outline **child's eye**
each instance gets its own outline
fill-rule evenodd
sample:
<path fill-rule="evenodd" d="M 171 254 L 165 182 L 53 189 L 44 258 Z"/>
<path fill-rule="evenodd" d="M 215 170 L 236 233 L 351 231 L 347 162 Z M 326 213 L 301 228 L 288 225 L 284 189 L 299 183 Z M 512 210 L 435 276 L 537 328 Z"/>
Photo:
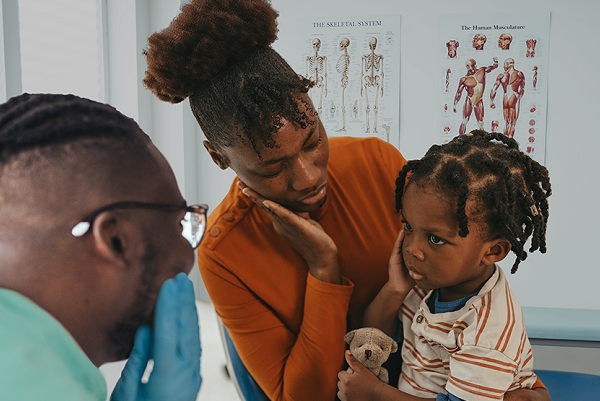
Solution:
<path fill-rule="evenodd" d="M 412 230 L 412 228 L 409 223 L 405 222 L 403 222 L 404 224 L 404 228 L 403 226 L 404 231 L 411 232 Z"/>
<path fill-rule="evenodd" d="M 437 245 L 441 245 L 445 243 L 445 241 L 444 240 L 440 238 L 435 235 L 431 234 L 430 236 L 429 234 L 429 240 L 432 244 Z"/>

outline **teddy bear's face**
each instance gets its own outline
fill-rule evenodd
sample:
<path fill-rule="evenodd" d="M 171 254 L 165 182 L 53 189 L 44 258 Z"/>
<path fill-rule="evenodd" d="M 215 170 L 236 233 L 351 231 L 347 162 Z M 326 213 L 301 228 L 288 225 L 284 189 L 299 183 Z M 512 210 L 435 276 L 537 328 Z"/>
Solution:
<path fill-rule="evenodd" d="M 368 368 L 375 368 L 381 366 L 388 358 L 390 353 L 398 351 L 396 342 L 379 330 L 372 328 L 364 328 L 352 331 L 346 335 L 346 340 L 350 345 L 350 351 L 358 361 Z"/>

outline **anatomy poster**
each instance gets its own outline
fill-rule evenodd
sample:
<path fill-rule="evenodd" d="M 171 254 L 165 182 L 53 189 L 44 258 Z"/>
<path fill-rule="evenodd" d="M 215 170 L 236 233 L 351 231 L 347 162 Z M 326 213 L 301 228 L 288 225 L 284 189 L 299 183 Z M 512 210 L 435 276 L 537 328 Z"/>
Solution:
<path fill-rule="evenodd" d="M 297 47 L 299 56 L 295 70 L 316 83 L 309 93 L 314 105 L 317 109 L 329 136 L 377 137 L 399 147 L 399 89 L 400 67 L 400 15 L 395 16 L 341 17 L 323 19 L 317 18 L 303 18 L 296 21 L 298 43 Z"/>
<path fill-rule="evenodd" d="M 489 132 L 501 132 L 516 139 L 521 149 L 540 163 L 544 165 L 546 132 L 548 60 L 550 13 L 525 13 L 517 14 L 440 15 L 438 19 L 439 31 L 439 41 L 437 45 L 438 61 L 437 111 L 440 144 L 459 134 L 467 133 L 474 129 L 481 128 Z"/>

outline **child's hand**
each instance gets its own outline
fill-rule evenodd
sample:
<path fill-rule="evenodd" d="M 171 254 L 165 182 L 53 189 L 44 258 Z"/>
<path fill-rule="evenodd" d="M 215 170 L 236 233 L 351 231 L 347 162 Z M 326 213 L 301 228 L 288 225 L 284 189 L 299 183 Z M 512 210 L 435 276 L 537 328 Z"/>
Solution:
<path fill-rule="evenodd" d="M 382 382 L 357 360 L 353 356 L 350 351 L 346 350 L 345 355 L 346 359 L 350 367 L 354 371 L 353 375 L 343 370 L 338 373 L 338 391 L 337 396 L 341 401 L 366 400 L 374 399 L 374 396 L 380 392 L 385 384 Z"/>
<path fill-rule="evenodd" d="M 265 198 L 247 186 L 240 180 L 238 186 L 246 196 L 256 203 L 260 208 L 264 210 L 272 221 L 275 231 L 285 239 L 294 249 L 300 253 L 307 263 L 311 274 L 316 278 L 320 280 L 337 284 L 341 284 L 341 277 L 339 272 L 337 247 L 331 238 L 316 221 L 312 220 L 308 213 L 295 213 L 275 202 Z"/>
<path fill-rule="evenodd" d="M 415 285 L 415 281 L 410 276 L 404 262 L 402 252 L 402 243 L 404 239 L 404 230 L 401 229 L 395 242 L 389 262 L 389 266 L 388 271 L 389 277 L 387 285 L 393 292 L 406 296 Z"/>

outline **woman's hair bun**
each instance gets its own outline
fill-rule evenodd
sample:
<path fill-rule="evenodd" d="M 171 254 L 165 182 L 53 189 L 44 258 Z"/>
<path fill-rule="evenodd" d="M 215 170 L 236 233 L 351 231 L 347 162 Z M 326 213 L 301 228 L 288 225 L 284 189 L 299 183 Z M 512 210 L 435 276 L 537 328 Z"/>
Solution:
<path fill-rule="evenodd" d="M 148 66 L 143 82 L 159 99 L 173 103 L 181 102 L 229 66 L 245 58 L 257 48 L 269 46 L 277 38 L 277 28 L 276 19 L 279 13 L 274 10 L 268 0 L 194 0 L 182 6 L 180 13 L 167 28 L 150 36 L 147 48 L 143 50 Z"/>

